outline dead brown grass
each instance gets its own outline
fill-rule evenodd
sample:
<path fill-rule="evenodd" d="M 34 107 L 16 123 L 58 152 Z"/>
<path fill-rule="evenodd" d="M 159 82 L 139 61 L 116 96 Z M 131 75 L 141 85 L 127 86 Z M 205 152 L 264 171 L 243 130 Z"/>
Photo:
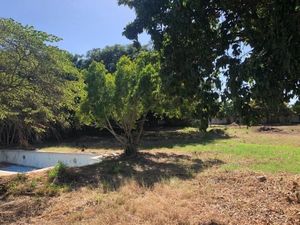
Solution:
<path fill-rule="evenodd" d="M 300 224 L 300 205 L 297 199 L 297 194 L 300 190 L 300 176 L 288 174 L 266 175 L 267 180 L 261 183 L 257 178 L 260 174 L 252 172 L 225 171 L 219 167 L 223 163 L 215 159 L 199 158 L 203 155 L 154 152 L 150 153 L 146 151 L 135 159 L 111 159 L 98 165 L 74 170 L 76 177 L 76 182 L 72 187 L 71 191 L 54 197 L 42 196 L 8 196 L 0 202 L 0 218 L 1 224 L 34 224 L 41 225 L 72 224 L 110 225 L 117 224 L 124 225 L 147 224 L 151 225 L 172 224 L 218 225 L 223 224 L 287 224 Z M 9 182 L 9 178 L 1 178 L 3 184 Z"/>

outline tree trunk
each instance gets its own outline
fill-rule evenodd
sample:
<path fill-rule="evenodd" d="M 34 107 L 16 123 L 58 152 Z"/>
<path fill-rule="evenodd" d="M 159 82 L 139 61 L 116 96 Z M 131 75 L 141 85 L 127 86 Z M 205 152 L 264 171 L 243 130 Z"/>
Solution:
<path fill-rule="evenodd" d="M 135 156 L 137 155 L 138 149 L 136 145 L 137 144 L 131 143 L 130 143 L 126 145 L 125 151 L 125 155 L 128 156 Z"/>
<path fill-rule="evenodd" d="M 125 155 L 128 156 L 136 156 L 138 152 L 138 146 L 139 148 L 141 138 L 143 134 L 144 129 L 144 125 L 146 118 L 146 113 L 138 123 L 138 127 L 137 131 L 129 130 L 131 131 L 127 132 L 127 143 L 125 147 Z"/>

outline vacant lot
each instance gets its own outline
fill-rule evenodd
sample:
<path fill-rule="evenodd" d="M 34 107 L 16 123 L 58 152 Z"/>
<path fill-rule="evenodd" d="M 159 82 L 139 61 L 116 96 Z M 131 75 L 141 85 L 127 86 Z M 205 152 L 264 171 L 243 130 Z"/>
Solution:
<path fill-rule="evenodd" d="M 229 170 L 240 169 L 249 169 L 253 171 L 264 172 L 281 172 L 300 173 L 300 125 L 296 126 L 287 126 L 273 127 L 270 129 L 262 129 L 262 127 L 253 127 L 249 128 L 236 126 L 217 126 L 211 127 L 207 135 L 202 135 L 198 134 L 196 129 L 192 128 L 178 129 L 161 129 L 158 131 L 147 132 L 144 138 L 144 142 L 141 148 L 145 151 L 150 152 L 160 151 L 165 152 L 170 152 L 193 153 L 204 158 L 217 158 L 227 163 L 223 167 Z M 41 146 L 41 151 L 74 152 L 81 152 L 81 151 L 97 153 L 111 153 L 109 152 L 121 153 L 120 148 L 114 139 L 106 137 L 101 138 L 95 137 L 85 137 L 73 141 L 47 146 Z"/>
<path fill-rule="evenodd" d="M 212 127 L 207 135 L 199 135 L 194 128 L 178 129 L 169 129 L 147 132 L 145 136 L 141 154 L 135 159 L 125 159 L 117 157 L 109 158 L 99 165 L 67 170 L 68 178 L 56 184 L 49 184 L 46 173 L 31 175 L 27 177 L 21 176 L 0 178 L 0 218 L 1 224 L 185 224 L 198 224 L 300 224 L 300 126 L 273 127 L 273 129 L 250 128 L 234 126 Z M 42 151 L 80 152 L 115 153 L 121 152 L 119 147 L 112 138 L 102 138 L 84 137 L 78 140 L 50 146 L 40 146 Z"/>

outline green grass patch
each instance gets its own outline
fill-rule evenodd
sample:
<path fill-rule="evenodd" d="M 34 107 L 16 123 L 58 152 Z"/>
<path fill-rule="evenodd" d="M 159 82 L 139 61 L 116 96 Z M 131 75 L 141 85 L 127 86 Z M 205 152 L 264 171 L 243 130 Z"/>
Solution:
<path fill-rule="evenodd" d="M 202 153 L 206 155 L 226 162 L 229 170 L 242 169 L 267 172 L 281 172 L 300 173 L 300 125 L 293 126 L 284 126 L 276 127 L 278 132 L 259 132 L 259 127 L 253 127 L 249 128 L 236 126 L 214 126 L 209 129 L 207 135 L 199 134 L 196 129 L 189 127 L 181 129 L 164 129 L 157 131 L 150 131 L 145 133 L 141 150 L 177 151 Z M 83 142 L 87 147 L 86 151 L 101 152 L 110 149 L 111 151 L 120 150 L 118 147 L 112 149 L 113 143 L 117 143 L 112 139 L 98 140 L 93 139 L 93 142 Z M 60 146 L 53 146 L 44 150 L 54 149 L 59 152 L 77 152 L 79 147 L 74 147 L 74 142 L 64 143 L 68 148 Z M 118 173 L 120 169 L 117 165 L 112 170 L 113 173 Z"/>
<path fill-rule="evenodd" d="M 203 145 L 201 144 L 191 145 L 187 145 L 183 147 L 176 146 L 173 148 L 179 151 L 192 152 L 208 152 L 213 155 L 216 155 L 222 159 L 226 158 L 233 162 L 229 162 L 228 168 L 232 170 L 233 169 L 246 168 L 254 171 L 277 172 L 283 172 L 300 173 L 300 148 L 292 146 L 264 145 L 259 144 L 239 143 L 235 143 L 231 141 L 222 141 Z"/>
<path fill-rule="evenodd" d="M 232 170 L 245 169 L 255 171 L 276 173 L 281 172 L 300 173 L 300 131 L 298 136 L 295 132 L 288 132 L 293 128 L 289 127 L 283 127 L 283 132 L 277 133 L 268 133 L 258 132 L 256 128 L 251 128 L 223 127 L 222 129 L 227 136 L 223 136 L 218 138 L 214 136 L 205 136 L 192 143 L 175 143 L 169 147 L 162 146 L 161 150 L 168 149 L 177 151 L 201 153 L 205 154 L 208 157 L 215 157 L 226 162 L 227 164 L 221 167 L 227 170 Z M 185 129 L 184 133 L 193 131 L 190 129 Z M 298 129 L 298 126 L 293 126 Z"/>

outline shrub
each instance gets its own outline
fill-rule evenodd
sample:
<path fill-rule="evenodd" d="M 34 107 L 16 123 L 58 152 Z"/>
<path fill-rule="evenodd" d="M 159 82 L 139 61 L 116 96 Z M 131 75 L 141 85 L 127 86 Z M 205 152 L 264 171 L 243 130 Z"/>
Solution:
<path fill-rule="evenodd" d="M 55 167 L 48 172 L 48 181 L 52 183 L 56 183 L 64 181 L 67 175 L 67 169 L 66 165 L 61 162 L 59 162 Z"/>

